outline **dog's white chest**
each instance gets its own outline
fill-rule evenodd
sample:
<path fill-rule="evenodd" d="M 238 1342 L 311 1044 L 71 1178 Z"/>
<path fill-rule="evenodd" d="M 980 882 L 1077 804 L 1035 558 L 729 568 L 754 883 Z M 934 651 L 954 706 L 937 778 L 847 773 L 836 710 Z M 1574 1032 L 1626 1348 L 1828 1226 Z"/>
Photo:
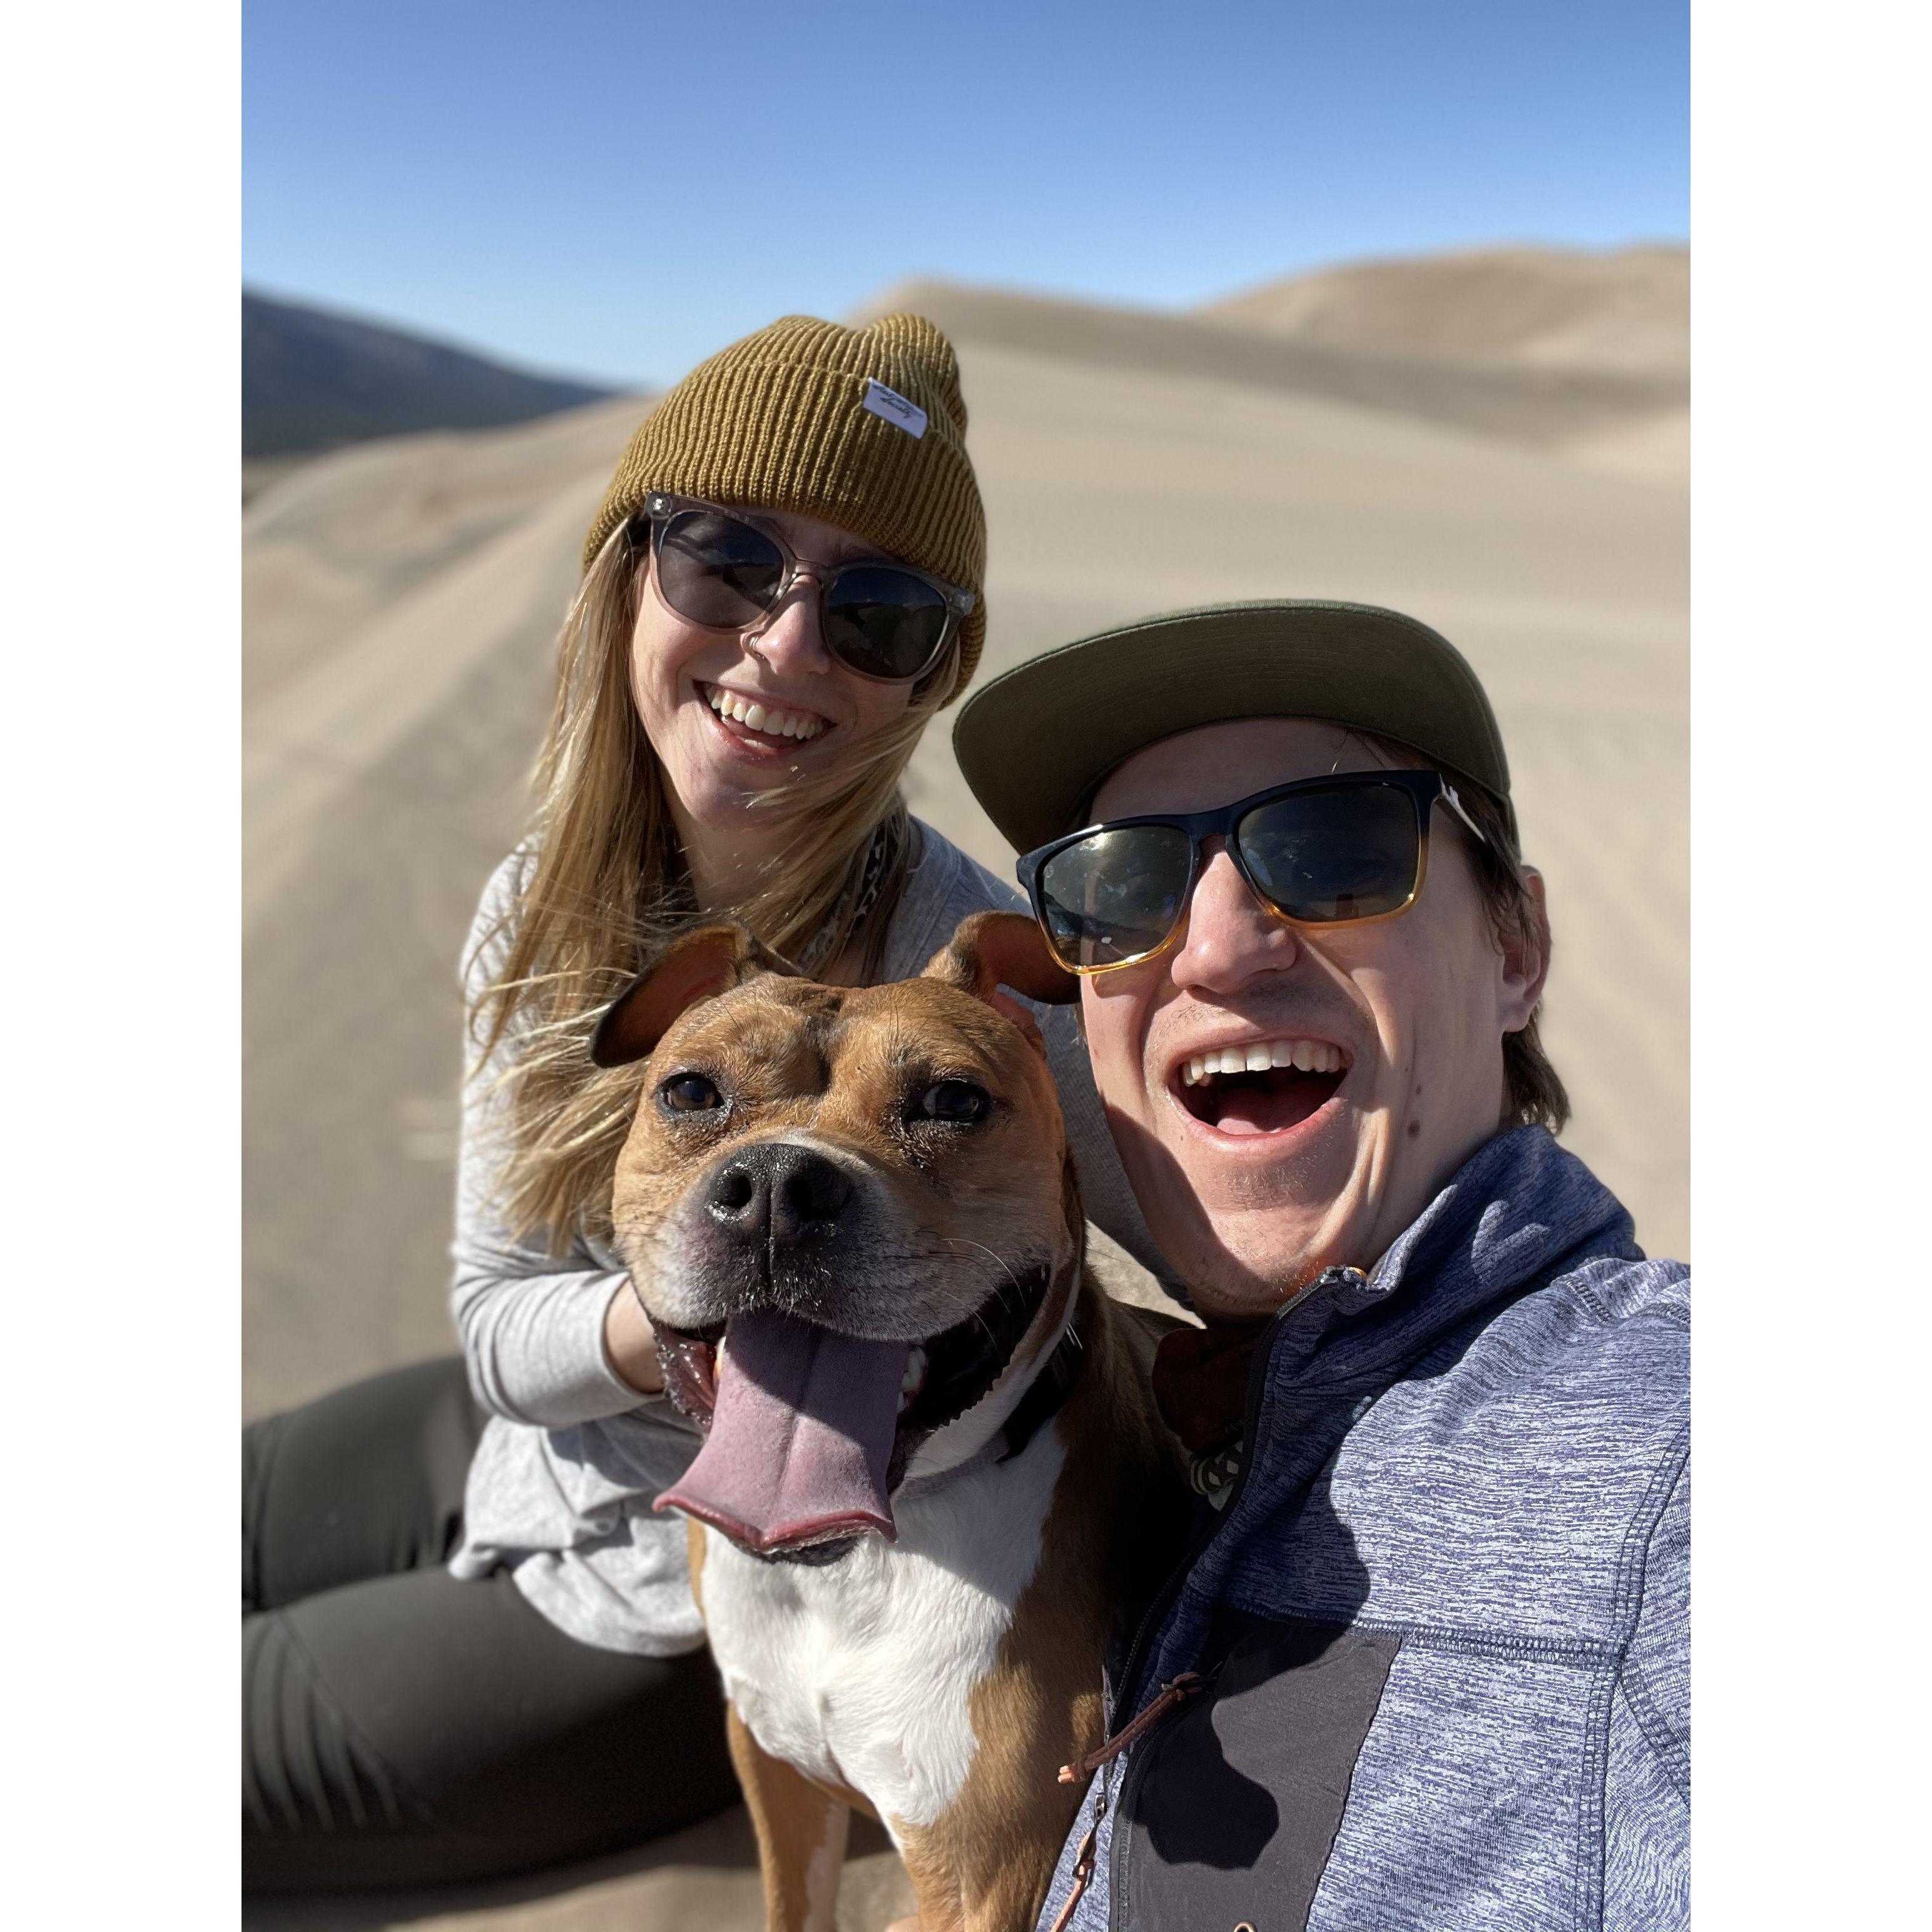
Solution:
<path fill-rule="evenodd" d="M 764 1750 L 808 1773 L 862 1792 L 888 1824 L 931 1825 L 952 1802 L 968 1774 L 977 1745 L 969 1708 L 972 1688 L 993 1666 L 1019 1595 L 1033 1576 L 1062 1454 L 1054 1430 L 1048 1427 L 1012 1462 L 964 1469 L 895 1505 L 898 1543 L 868 1535 L 840 1562 L 821 1568 L 759 1561 L 707 1530 L 702 1582 L 705 1622 L 728 1696 Z"/>

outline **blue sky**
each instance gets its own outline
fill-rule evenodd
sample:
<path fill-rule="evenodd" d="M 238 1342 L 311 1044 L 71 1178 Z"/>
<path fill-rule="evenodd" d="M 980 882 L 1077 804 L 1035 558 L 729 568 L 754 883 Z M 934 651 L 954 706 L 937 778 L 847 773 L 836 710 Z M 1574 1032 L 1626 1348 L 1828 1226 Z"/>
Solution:
<path fill-rule="evenodd" d="M 663 381 L 736 336 L 788 310 L 838 316 L 884 284 L 920 273 L 1174 308 L 1335 260 L 1522 239 L 1592 245 L 1684 237 L 1688 229 L 1688 0 L 1331 0 L 1331 4 L 984 0 L 942 6 L 870 0 L 745 0 L 736 5 L 600 0 L 245 0 L 244 278 L 253 286 L 418 328 L 532 366 L 616 380 Z"/>

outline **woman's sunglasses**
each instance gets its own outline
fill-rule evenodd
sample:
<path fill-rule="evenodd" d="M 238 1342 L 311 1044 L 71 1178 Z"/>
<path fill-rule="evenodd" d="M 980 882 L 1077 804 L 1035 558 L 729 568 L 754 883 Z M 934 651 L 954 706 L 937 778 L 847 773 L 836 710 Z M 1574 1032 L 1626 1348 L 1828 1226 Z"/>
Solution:
<path fill-rule="evenodd" d="M 632 520 L 632 541 L 650 543 L 660 594 L 673 610 L 697 625 L 722 630 L 746 629 L 776 611 L 802 574 L 809 573 L 818 583 L 822 634 L 831 653 L 848 668 L 870 680 L 899 682 L 916 679 L 934 667 L 974 602 L 973 593 L 901 563 L 864 559 L 830 566 L 800 560 L 780 538 L 724 508 L 698 500 L 654 492 L 646 496 L 643 514 Z"/>
<path fill-rule="evenodd" d="M 1438 772 L 1417 770 L 1346 774 L 1276 786 L 1211 812 L 1130 818 L 1092 826 L 1030 852 L 1018 860 L 1018 874 L 1058 961 L 1075 974 L 1095 974 L 1150 959 L 1167 948 L 1182 927 L 1208 838 L 1220 837 L 1247 886 L 1282 918 L 1298 926 L 1323 926 L 1388 919 L 1413 904 L 1425 878 L 1432 807 L 1439 798 L 1480 843 L 1490 843 Z"/>

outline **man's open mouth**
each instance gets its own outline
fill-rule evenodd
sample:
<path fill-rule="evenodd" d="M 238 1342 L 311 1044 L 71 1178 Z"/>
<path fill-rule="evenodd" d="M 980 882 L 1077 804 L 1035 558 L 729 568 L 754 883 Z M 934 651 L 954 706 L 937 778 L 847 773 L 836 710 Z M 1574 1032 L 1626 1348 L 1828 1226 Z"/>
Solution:
<path fill-rule="evenodd" d="M 1343 1049 L 1326 1041 L 1292 1037 L 1206 1051 L 1183 1060 L 1173 1071 L 1172 1087 L 1180 1103 L 1193 1118 L 1229 1136 L 1250 1136 L 1284 1132 L 1310 1118 L 1338 1090 L 1348 1070 Z"/>
<path fill-rule="evenodd" d="M 1051 1273 L 1044 1265 L 1002 1286 L 964 1321 L 920 1344 L 852 1337 L 773 1309 L 757 1310 L 701 1331 L 658 1328 L 659 1354 L 671 1400 L 706 1431 L 706 1442 L 685 1476 L 656 1500 L 657 1510 L 676 1509 L 712 1526 L 754 1554 L 808 1562 L 832 1561 L 866 1532 L 896 1536 L 890 1498 L 921 1443 L 983 1400 L 1004 1372 L 1046 1300 Z"/>

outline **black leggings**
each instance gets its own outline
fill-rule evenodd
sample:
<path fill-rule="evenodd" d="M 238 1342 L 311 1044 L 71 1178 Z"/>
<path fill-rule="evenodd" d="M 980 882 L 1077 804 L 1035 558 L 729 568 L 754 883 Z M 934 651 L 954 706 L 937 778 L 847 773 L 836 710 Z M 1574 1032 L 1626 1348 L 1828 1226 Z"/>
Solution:
<path fill-rule="evenodd" d="M 454 1358 L 386 1373 L 244 1429 L 242 1560 L 244 1887 L 264 1891 L 383 1886 L 496 1876 L 642 1842 L 720 1810 L 736 1797 L 716 1672 L 706 1652 L 662 1660 L 602 1652 L 566 1636 L 528 1605 L 506 1572 L 459 1582 L 442 1567 L 458 1540 L 464 1478 L 483 1420 Z"/>

